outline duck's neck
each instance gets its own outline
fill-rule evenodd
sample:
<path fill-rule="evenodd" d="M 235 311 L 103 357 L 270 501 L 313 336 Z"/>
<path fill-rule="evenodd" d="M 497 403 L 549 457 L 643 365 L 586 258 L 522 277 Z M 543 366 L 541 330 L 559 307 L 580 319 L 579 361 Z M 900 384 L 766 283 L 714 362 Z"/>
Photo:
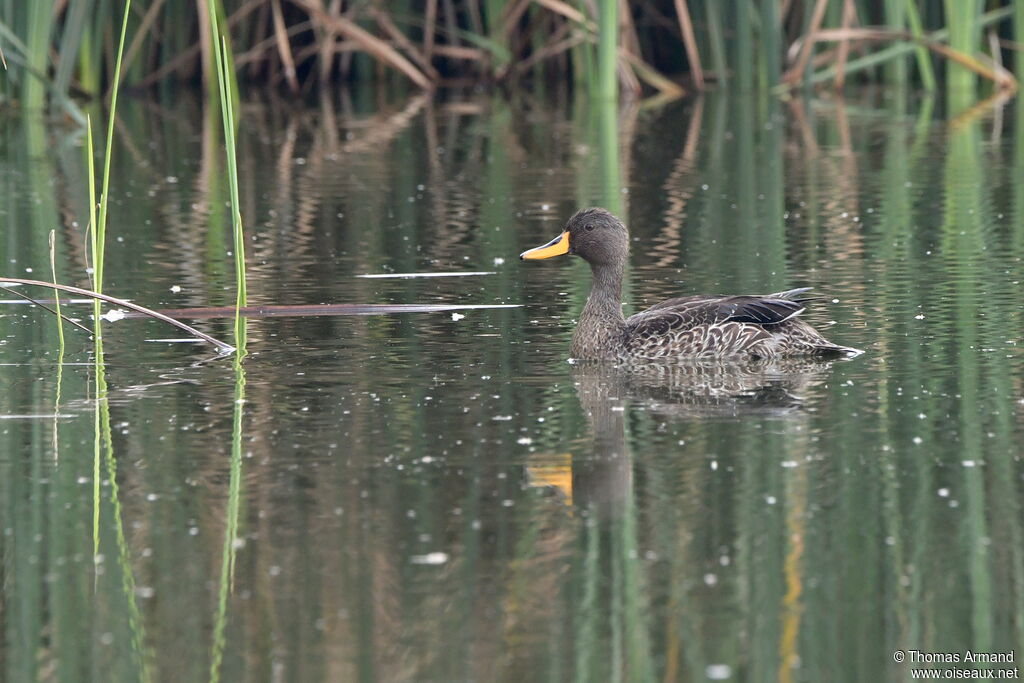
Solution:
<path fill-rule="evenodd" d="M 625 321 L 621 307 L 621 290 L 623 275 L 623 264 L 615 265 L 591 265 L 593 277 L 591 292 L 581 313 L 573 339 L 571 354 L 573 358 L 586 359 L 612 358 L 625 330 Z"/>

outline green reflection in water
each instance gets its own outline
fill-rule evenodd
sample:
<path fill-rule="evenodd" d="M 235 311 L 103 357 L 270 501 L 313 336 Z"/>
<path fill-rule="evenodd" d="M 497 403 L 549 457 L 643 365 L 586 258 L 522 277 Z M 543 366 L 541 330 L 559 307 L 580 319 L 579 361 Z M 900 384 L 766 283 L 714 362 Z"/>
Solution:
<path fill-rule="evenodd" d="M 228 600 L 234 586 L 235 564 L 239 539 L 239 514 L 241 502 L 243 449 L 243 423 L 245 415 L 245 392 L 246 378 L 243 362 L 246 355 L 246 343 L 248 324 L 244 317 L 235 320 L 236 340 L 236 350 L 233 362 L 235 380 L 233 399 L 231 456 L 227 507 L 218 595 L 217 609 L 214 619 L 210 679 L 212 683 L 220 680 L 225 646 L 225 632 L 228 615 Z"/>
<path fill-rule="evenodd" d="M 733 680 L 905 680 L 892 650 L 1018 649 L 1024 640 L 1021 474 L 1019 262 L 1024 257 L 1021 110 L 955 108 L 927 99 L 772 100 L 711 92 L 702 100 L 640 111 L 452 99 L 391 101 L 360 95 L 302 115 L 278 105 L 248 106 L 239 144 L 242 197 L 253 223 L 251 292 L 266 301 L 523 303 L 523 309 L 424 316 L 252 320 L 244 373 L 191 347 L 144 343 L 154 330 L 138 319 L 105 325 L 103 371 L 109 430 L 94 478 L 90 460 L 95 412 L 91 347 L 69 334 L 60 392 L 59 461 L 52 458 L 56 330 L 47 316 L 0 308 L 1 414 L 44 416 L 0 421 L 0 543 L 4 677 L 30 680 L 52 670 L 62 679 L 259 679 L 277 675 L 290 680 L 690 680 L 728 673 Z M 571 366 L 564 362 L 573 321 L 590 284 L 586 266 L 567 259 L 527 268 L 514 255 L 550 237 L 578 204 L 616 203 L 633 230 L 630 298 L 638 307 L 685 293 L 813 286 L 823 298 L 807 314 L 842 342 L 870 349 L 863 358 L 825 368 L 661 376 Z M 110 288 L 160 306 L 202 305 L 226 296 L 224 241 L 204 251 L 205 212 L 216 210 L 200 110 L 183 101 L 171 109 L 127 103 L 117 159 L 132 145 L 147 150 L 152 167 L 112 168 L 113 204 L 135 232 L 108 241 Z M 10 229 L 0 244 L 0 258 L 13 269 L 46 267 L 45 233 L 59 225 L 58 277 L 67 282 L 84 267 L 68 217 L 85 213 L 79 154 L 47 136 L 7 122 L 9 153 L 0 171 Z M 352 277 L 369 271 L 492 270 L 494 275 L 448 281 L 372 281 Z M 93 587 L 90 482 L 99 484 L 101 573 Z M 211 332 L 228 333 L 230 323 L 202 320 Z"/>
<path fill-rule="evenodd" d="M 117 461 L 114 451 L 106 368 L 100 318 L 94 321 L 94 370 L 95 374 L 94 423 L 96 434 L 94 445 L 94 556 L 95 568 L 94 589 L 104 602 L 109 598 L 111 610 L 115 616 L 110 624 L 101 616 L 97 621 L 100 628 L 110 628 L 115 640 L 130 643 L 128 662 L 121 662 L 122 674 L 136 680 L 147 681 L 151 680 L 146 651 L 147 646 L 144 626 L 137 601 L 134 571 L 125 531 L 119 490 Z M 117 560 L 116 564 L 107 562 L 104 549 L 109 546 L 111 529 Z M 104 467 L 109 494 L 106 498 L 100 493 L 101 461 Z M 120 595 L 111 590 L 112 582 L 120 577 Z M 110 522 L 109 526 L 102 523 L 104 507 Z"/>
<path fill-rule="evenodd" d="M 979 152 L 980 131 L 976 113 L 971 111 L 966 86 L 949 90 L 950 113 L 958 116 L 951 124 L 945 168 L 946 195 L 943 250 L 955 279 L 953 294 L 957 340 L 957 391 L 960 396 L 959 427 L 966 516 L 962 527 L 963 551 L 968 560 L 967 569 L 972 600 L 971 631 L 973 649 L 990 651 L 992 643 L 991 620 L 992 589 L 988 553 L 989 538 L 985 513 L 987 505 L 983 476 L 978 466 L 984 458 L 982 447 L 982 426 L 975 417 L 982 403 L 980 367 L 982 360 L 975 352 L 980 342 L 977 317 L 983 306 L 975 273 L 984 272 L 985 230 L 990 218 L 982 201 L 981 188 L 985 183 Z M 968 84 L 973 84 L 973 74 L 961 75 Z"/>

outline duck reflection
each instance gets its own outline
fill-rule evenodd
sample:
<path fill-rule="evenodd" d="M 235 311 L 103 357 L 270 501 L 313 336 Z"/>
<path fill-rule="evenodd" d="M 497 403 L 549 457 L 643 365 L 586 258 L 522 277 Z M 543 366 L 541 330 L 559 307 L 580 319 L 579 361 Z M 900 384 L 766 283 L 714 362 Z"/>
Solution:
<path fill-rule="evenodd" d="M 574 509 L 590 509 L 601 515 L 617 515 L 632 488 L 633 466 L 626 434 L 627 409 L 642 410 L 669 420 L 739 419 L 748 417 L 788 419 L 802 416 L 805 398 L 826 378 L 834 361 L 802 358 L 723 363 L 713 362 L 633 364 L 625 365 L 597 362 L 580 362 L 574 366 L 572 376 L 578 399 L 590 426 L 590 445 L 576 455 L 540 456 L 528 469 L 533 486 L 552 487 Z"/>
<path fill-rule="evenodd" d="M 643 412 L 661 417 L 655 431 L 668 430 L 667 423 L 692 421 L 701 427 L 741 419 L 780 420 L 786 433 L 806 433 L 804 402 L 827 377 L 832 363 L 803 360 L 722 364 L 691 364 L 624 366 L 596 363 L 578 363 L 572 373 L 578 400 L 589 424 L 589 433 L 572 455 L 549 456 L 528 467 L 532 485 L 549 489 L 565 502 L 575 522 L 576 559 L 570 571 L 573 664 L 578 681 L 623 678 L 627 680 L 687 680 L 711 670 L 715 677 L 742 665 L 741 660 L 714 651 L 715 629 L 702 621 L 701 610 L 690 603 L 705 598 L 727 604 L 729 592 L 705 597 L 697 575 L 708 587 L 718 582 L 716 570 L 710 571 L 696 538 L 709 511 L 710 500 L 689 485 L 682 486 L 696 494 L 675 498 L 671 504 L 658 503 L 652 479 L 663 479 L 673 466 L 658 475 L 653 461 L 663 460 L 664 439 L 646 439 L 640 427 Z M 758 602 L 758 611 L 782 609 L 785 634 L 799 632 L 799 554 L 803 506 L 794 501 L 787 532 L 797 553 L 785 568 L 786 596 L 772 594 L 765 603 L 759 591 L 747 597 Z M 757 635 L 777 647 L 778 669 L 784 679 L 796 662 L 795 639 L 774 630 Z M 717 559 L 731 554 L 720 545 L 712 545 Z M 797 501 L 803 498 L 794 490 L 786 500 Z M 742 557 L 754 557 L 747 548 Z"/>

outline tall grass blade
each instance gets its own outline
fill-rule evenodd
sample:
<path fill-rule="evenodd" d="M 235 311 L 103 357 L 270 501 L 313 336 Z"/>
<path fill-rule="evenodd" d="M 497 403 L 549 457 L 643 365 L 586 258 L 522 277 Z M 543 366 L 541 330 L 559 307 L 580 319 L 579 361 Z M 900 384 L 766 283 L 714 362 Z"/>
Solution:
<path fill-rule="evenodd" d="M 243 226 L 240 208 L 235 137 L 236 124 L 232 96 L 232 84 L 235 80 L 235 74 L 228 56 L 229 48 L 225 37 L 220 34 L 217 17 L 212 2 L 208 4 L 214 42 L 214 53 L 216 64 L 226 151 L 233 233 L 233 250 L 236 278 L 236 304 L 235 327 L 236 348 L 242 336 L 242 318 L 238 311 L 247 304 L 247 294 L 245 264 L 245 248 Z"/>
<path fill-rule="evenodd" d="M 619 7 L 618 0 L 598 0 L 598 47 L 596 95 L 603 99 L 618 100 L 618 78 L 617 74 L 618 60 L 618 51 Z"/>
<path fill-rule="evenodd" d="M 734 22 L 735 38 L 733 42 L 732 61 L 733 70 L 736 76 L 737 87 L 742 92 L 747 92 L 752 88 L 754 75 L 757 65 L 754 61 L 753 31 L 751 19 L 751 0 L 734 0 L 732 7 L 734 14 Z"/>
<path fill-rule="evenodd" d="M 48 64 L 54 0 L 35 0 L 28 7 L 27 64 L 38 77 L 27 77 L 23 82 L 22 107 L 27 110 L 40 110 L 44 107 L 45 83 Z"/>
<path fill-rule="evenodd" d="M 761 43 L 761 50 L 764 66 L 764 78 L 766 87 L 773 87 L 779 83 L 781 76 L 781 43 L 782 27 L 779 12 L 779 3 L 771 0 L 762 0 L 760 4 L 761 10 L 761 25 L 760 29 Z"/>
<path fill-rule="evenodd" d="M 87 231 L 92 263 L 95 264 L 99 250 L 96 225 L 97 219 L 95 156 L 91 119 L 87 115 L 86 128 L 86 157 L 85 161 L 88 183 L 89 202 Z M 94 560 L 99 557 L 100 538 L 100 514 L 101 428 L 99 404 L 100 397 L 97 392 L 93 426 L 94 432 L 93 493 L 93 554 Z M 96 298 L 93 305 L 93 337 L 97 363 L 102 352 L 102 310 L 100 299 Z M 92 281 L 94 290 L 96 286 L 96 271 L 93 265 L 92 272 Z M 98 589 L 98 574 L 94 572 L 94 590 Z"/>
<path fill-rule="evenodd" d="M 717 2 L 711 2 L 706 8 L 711 56 L 716 81 L 724 85 L 728 83 L 728 70 L 723 29 L 721 17 L 721 4 Z"/>
<path fill-rule="evenodd" d="M 920 43 L 925 39 L 920 15 L 914 2 L 908 1 L 906 5 L 906 16 L 911 33 L 915 40 L 915 51 L 919 73 L 924 89 L 932 93 L 936 88 L 936 79 L 930 56 L 925 47 Z"/>
<path fill-rule="evenodd" d="M 905 30 L 907 23 L 907 6 L 911 4 L 910 0 L 884 0 L 883 7 L 886 27 L 892 30 Z M 903 88 L 907 86 L 908 75 L 907 60 L 903 58 L 897 58 L 885 66 L 884 75 L 887 83 Z"/>
<path fill-rule="evenodd" d="M 111 89 L 111 98 L 103 171 L 102 192 L 100 198 L 98 221 L 94 227 L 95 238 L 93 258 L 94 279 L 94 288 L 96 292 L 102 292 L 103 285 L 106 227 L 109 197 L 109 183 L 116 110 L 121 74 L 121 66 L 131 4 L 131 0 L 126 0 L 118 45 L 117 56 L 114 69 L 114 79 Z"/>
<path fill-rule="evenodd" d="M 78 58 L 79 50 L 82 44 L 83 32 L 81 28 L 85 26 L 87 18 L 91 15 L 95 0 L 78 0 L 69 4 L 59 48 L 56 69 L 53 81 L 54 91 L 66 96 Z"/>
<path fill-rule="evenodd" d="M 959 53 L 967 55 L 973 55 L 979 46 L 980 32 L 977 25 L 977 10 L 982 5 L 978 0 L 944 0 L 946 23 L 949 29 L 949 47 Z M 960 88 L 973 90 L 976 86 L 976 77 L 972 70 L 963 68 L 962 65 L 952 64 L 948 69 L 946 78 L 948 87 L 954 89 Z"/>

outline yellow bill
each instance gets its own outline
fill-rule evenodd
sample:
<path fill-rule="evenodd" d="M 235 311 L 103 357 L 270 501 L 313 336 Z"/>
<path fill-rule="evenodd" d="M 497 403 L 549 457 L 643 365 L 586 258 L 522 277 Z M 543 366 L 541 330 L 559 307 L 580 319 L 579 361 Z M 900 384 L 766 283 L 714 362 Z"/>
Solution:
<path fill-rule="evenodd" d="M 568 253 L 570 248 L 570 235 L 567 230 L 550 242 L 542 246 L 531 249 L 524 252 L 520 255 L 520 259 L 530 260 L 545 259 Z"/>

